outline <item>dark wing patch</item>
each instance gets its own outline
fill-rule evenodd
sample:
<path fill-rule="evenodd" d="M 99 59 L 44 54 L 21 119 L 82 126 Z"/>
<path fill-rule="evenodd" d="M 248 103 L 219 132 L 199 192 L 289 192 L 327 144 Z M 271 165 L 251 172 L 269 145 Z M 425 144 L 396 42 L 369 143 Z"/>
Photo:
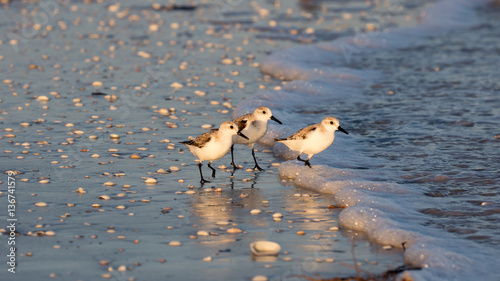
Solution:
<path fill-rule="evenodd" d="M 201 148 L 207 143 L 210 141 L 212 136 L 213 132 L 208 132 L 199 136 L 195 139 L 187 141 L 179 142 L 181 143 L 190 146 L 194 146 L 200 148 Z"/>
<path fill-rule="evenodd" d="M 291 140 L 301 140 L 306 139 L 308 134 L 313 131 L 314 131 L 318 128 L 319 124 L 314 124 L 316 125 L 311 125 L 300 130 L 286 139 Z"/>
<path fill-rule="evenodd" d="M 241 116 L 240 116 L 234 119 L 233 122 L 237 124 L 238 128 L 240 131 L 244 129 L 247 126 L 248 118 L 251 114 L 246 114 Z"/>

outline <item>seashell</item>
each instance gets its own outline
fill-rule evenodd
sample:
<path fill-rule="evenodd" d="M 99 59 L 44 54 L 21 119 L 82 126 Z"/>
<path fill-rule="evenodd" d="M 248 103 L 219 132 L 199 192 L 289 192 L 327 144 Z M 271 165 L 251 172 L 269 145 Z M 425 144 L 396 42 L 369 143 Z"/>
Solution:
<path fill-rule="evenodd" d="M 237 234 L 243 232 L 241 229 L 237 228 L 230 228 L 226 230 L 227 233 L 232 234 Z"/>
<path fill-rule="evenodd" d="M 250 244 L 250 248 L 254 255 L 259 256 L 273 256 L 278 255 L 281 249 L 280 245 L 274 242 L 268 241 L 257 241 L 255 242 Z"/>
<path fill-rule="evenodd" d="M 253 209 L 249 212 L 253 215 L 261 214 L 262 212 L 262 210 L 258 209 Z"/>
<path fill-rule="evenodd" d="M 177 241 L 171 241 L 170 243 L 169 241 L 169 246 L 178 247 L 176 246 L 181 246 L 182 244 L 181 242 Z"/>
<path fill-rule="evenodd" d="M 46 207 L 47 205 L 47 203 L 43 202 L 38 202 L 34 204 L 35 206 L 40 207 Z"/>
<path fill-rule="evenodd" d="M 145 181 L 146 184 L 151 185 L 155 185 L 157 182 L 157 180 L 153 178 L 147 178 Z"/>

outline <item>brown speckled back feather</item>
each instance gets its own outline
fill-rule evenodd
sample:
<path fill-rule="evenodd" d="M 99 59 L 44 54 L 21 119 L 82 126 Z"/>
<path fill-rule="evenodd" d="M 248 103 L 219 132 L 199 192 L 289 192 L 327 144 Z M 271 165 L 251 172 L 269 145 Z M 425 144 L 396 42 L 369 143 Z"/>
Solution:
<path fill-rule="evenodd" d="M 219 130 L 216 129 L 211 130 L 213 131 L 207 132 L 199 136 L 195 139 L 187 141 L 179 142 L 181 143 L 189 146 L 193 146 L 201 148 L 207 143 L 211 140 L 213 134 Z"/>

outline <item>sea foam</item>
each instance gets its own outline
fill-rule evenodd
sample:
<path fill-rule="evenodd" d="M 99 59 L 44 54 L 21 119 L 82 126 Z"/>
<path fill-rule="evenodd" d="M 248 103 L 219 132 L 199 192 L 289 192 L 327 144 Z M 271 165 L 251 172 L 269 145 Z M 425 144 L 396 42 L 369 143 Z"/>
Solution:
<path fill-rule="evenodd" d="M 446 232 L 423 226 L 429 218 L 419 212 L 419 201 L 428 199 L 411 185 L 400 185 L 392 181 L 394 176 L 377 169 L 376 161 L 362 157 L 354 135 L 340 137 L 338 133 L 334 144 L 325 151 L 312 157 L 313 170 L 296 161 L 281 163 L 278 177 L 291 181 L 297 186 L 332 195 L 332 203 L 346 208 L 339 214 L 339 223 L 342 228 L 365 232 L 371 240 L 381 244 L 396 247 L 405 247 L 405 260 L 408 265 L 422 267 L 420 271 L 411 271 L 410 276 L 415 280 L 496 280 L 500 277 L 494 257 L 499 254 L 492 249 L 458 238 Z M 286 136 L 307 125 L 319 122 L 326 114 L 331 115 L 327 108 L 321 108 L 322 103 L 331 104 L 332 100 L 355 103 L 364 87 L 375 82 L 382 74 L 366 70 L 352 69 L 348 67 L 350 59 L 357 54 L 367 55 L 381 48 L 398 48 L 410 46 L 416 41 L 429 36 L 435 36 L 452 29 L 469 27 L 477 23 L 474 8 L 490 1 L 445 0 L 433 4 L 422 13 L 420 24 L 414 27 L 390 28 L 381 31 L 359 34 L 313 45 L 295 47 L 273 53 L 261 63 L 261 71 L 280 79 L 293 80 L 277 91 L 261 91 L 241 102 L 235 110 L 235 115 L 251 112 L 256 106 L 265 105 L 271 108 L 274 115 L 285 123 L 281 126 L 269 123 L 268 133 L 260 142 L 273 146 L 274 155 L 287 159 L 295 159 L 297 155 L 281 144 L 274 144 L 273 138 Z M 315 112 L 308 112 L 312 103 L 320 108 Z"/>

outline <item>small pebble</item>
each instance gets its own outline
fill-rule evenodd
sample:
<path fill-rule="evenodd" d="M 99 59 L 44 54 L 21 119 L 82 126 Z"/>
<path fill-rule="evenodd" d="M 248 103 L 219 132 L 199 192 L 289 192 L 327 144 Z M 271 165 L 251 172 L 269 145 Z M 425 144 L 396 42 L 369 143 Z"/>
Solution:
<path fill-rule="evenodd" d="M 46 207 L 47 205 L 47 203 L 43 202 L 38 202 L 34 204 L 35 206 L 40 207 Z"/>
<path fill-rule="evenodd" d="M 258 276 L 254 276 L 252 279 L 252 281 L 268 281 L 268 278 L 266 276 L 260 275 L 256 275 Z"/>
<path fill-rule="evenodd" d="M 173 247 L 177 246 L 181 246 L 183 244 L 181 242 L 177 241 L 171 241 L 169 244 L 169 246 L 175 246 Z"/>
<path fill-rule="evenodd" d="M 235 228 L 230 228 L 226 230 L 227 233 L 234 234 L 242 233 L 243 231 L 241 229 Z"/>
<path fill-rule="evenodd" d="M 297 235 L 300 235 L 301 236 L 306 234 L 305 231 L 299 231 L 298 230 Z"/>
<path fill-rule="evenodd" d="M 218 221 L 217 223 L 216 221 L 216 225 L 221 226 L 225 226 L 229 225 L 229 221 Z"/>
<path fill-rule="evenodd" d="M 157 183 L 157 180 L 153 178 L 147 178 L 145 181 L 146 184 L 153 185 Z"/>
<path fill-rule="evenodd" d="M 170 83 L 170 87 L 177 89 L 179 89 L 183 87 L 183 85 L 181 83 L 175 82 L 171 84 Z"/>
<path fill-rule="evenodd" d="M 197 232 L 197 235 L 200 236 L 209 236 L 209 233 L 207 231 L 201 230 Z"/>
<path fill-rule="evenodd" d="M 45 102 L 49 100 L 49 98 L 47 96 L 43 95 L 41 96 L 39 96 L 35 99 L 38 101 L 40 101 Z"/>
<path fill-rule="evenodd" d="M 127 270 L 125 265 L 120 265 L 117 269 L 118 272 L 125 272 Z"/>
<path fill-rule="evenodd" d="M 258 209 L 254 209 L 249 212 L 253 215 L 260 214 L 262 213 L 262 210 Z"/>
<path fill-rule="evenodd" d="M 88 192 L 86 191 L 81 187 L 80 187 L 74 192 L 76 192 L 80 194 L 84 194 Z"/>

